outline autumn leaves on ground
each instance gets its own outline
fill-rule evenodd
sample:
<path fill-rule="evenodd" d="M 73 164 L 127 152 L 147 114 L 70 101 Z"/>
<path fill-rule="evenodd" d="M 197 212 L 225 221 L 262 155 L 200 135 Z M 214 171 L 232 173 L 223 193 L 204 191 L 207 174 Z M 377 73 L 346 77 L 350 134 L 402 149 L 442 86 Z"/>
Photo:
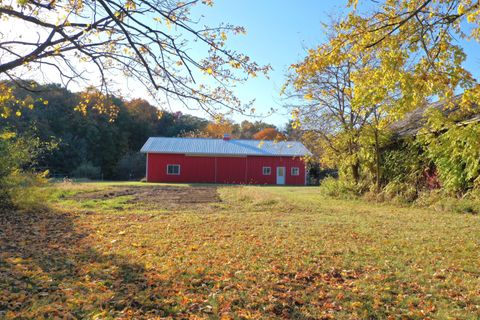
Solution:
<path fill-rule="evenodd" d="M 208 186 L 89 183 L 80 184 L 60 183 L 55 185 L 48 207 L 35 212 L 1 213 L 0 221 L 0 318 L 41 319 L 175 318 L 247 319 L 251 318 L 344 319 L 374 318 L 411 319 L 477 319 L 480 315 L 480 225 L 478 216 L 367 204 L 359 201 L 344 201 L 322 198 L 315 187 L 222 187 Z"/>

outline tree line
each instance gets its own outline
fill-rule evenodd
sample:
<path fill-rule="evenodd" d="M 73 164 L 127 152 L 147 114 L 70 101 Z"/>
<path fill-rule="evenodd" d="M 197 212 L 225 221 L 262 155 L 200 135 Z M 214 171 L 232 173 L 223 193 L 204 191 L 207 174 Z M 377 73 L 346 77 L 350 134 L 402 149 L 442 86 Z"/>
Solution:
<path fill-rule="evenodd" d="M 119 97 L 109 97 L 107 101 L 101 101 L 109 107 L 100 109 L 96 107 L 101 100 L 106 98 L 95 89 L 89 88 L 82 92 L 75 93 L 57 84 L 40 85 L 35 84 L 35 90 L 28 90 L 13 83 L 3 83 L 13 88 L 12 94 L 20 101 L 24 102 L 25 106 L 17 111 L 16 115 L 0 118 L 0 126 L 3 132 L 12 132 L 22 137 L 30 137 L 44 143 L 44 149 L 48 148 L 48 152 L 44 152 L 36 158 L 35 170 L 48 170 L 51 176 L 85 177 L 97 179 L 137 179 L 143 177 L 145 172 L 145 158 L 139 151 L 148 138 L 152 136 L 177 137 L 204 137 L 219 138 L 226 134 L 238 139 L 283 139 L 287 137 L 273 125 L 260 121 L 244 121 L 238 124 L 226 119 L 215 121 L 179 112 L 170 112 L 162 111 L 143 99 L 126 100 Z"/>

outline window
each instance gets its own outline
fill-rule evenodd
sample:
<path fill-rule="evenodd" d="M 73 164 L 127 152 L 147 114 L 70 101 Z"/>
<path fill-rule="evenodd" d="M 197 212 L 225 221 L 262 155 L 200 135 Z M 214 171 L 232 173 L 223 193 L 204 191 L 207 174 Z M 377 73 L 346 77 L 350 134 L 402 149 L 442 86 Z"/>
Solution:
<path fill-rule="evenodd" d="M 294 176 L 299 176 L 299 172 L 300 172 L 298 167 L 292 167 L 291 170 L 291 175 Z"/>
<path fill-rule="evenodd" d="M 180 165 L 176 164 L 168 164 L 167 167 L 167 175 L 180 175 Z"/>
<path fill-rule="evenodd" d="M 271 167 L 263 167 L 263 175 L 271 175 Z"/>

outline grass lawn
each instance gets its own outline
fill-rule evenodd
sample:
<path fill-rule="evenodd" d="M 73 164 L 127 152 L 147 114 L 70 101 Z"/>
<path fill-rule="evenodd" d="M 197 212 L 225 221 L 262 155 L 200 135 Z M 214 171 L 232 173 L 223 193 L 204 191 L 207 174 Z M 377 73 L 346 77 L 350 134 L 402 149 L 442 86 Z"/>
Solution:
<path fill-rule="evenodd" d="M 373 204 L 359 201 L 342 201 L 322 197 L 314 187 L 252 187 L 167 185 L 150 185 L 138 183 L 59 183 L 51 187 L 53 193 L 48 208 L 34 212 L 0 213 L 0 318 L 42 319 L 179 318 L 243 319 L 256 318 L 341 319 L 480 319 L 480 217 L 476 216 Z"/>

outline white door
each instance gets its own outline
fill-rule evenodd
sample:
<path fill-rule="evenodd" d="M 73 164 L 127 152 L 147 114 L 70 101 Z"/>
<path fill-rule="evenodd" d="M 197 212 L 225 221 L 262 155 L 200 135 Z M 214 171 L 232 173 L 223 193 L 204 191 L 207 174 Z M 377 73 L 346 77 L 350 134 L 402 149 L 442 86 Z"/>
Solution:
<path fill-rule="evenodd" d="M 285 167 L 277 167 L 276 183 L 279 185 L 284 185 L 285 183 Z"/>

